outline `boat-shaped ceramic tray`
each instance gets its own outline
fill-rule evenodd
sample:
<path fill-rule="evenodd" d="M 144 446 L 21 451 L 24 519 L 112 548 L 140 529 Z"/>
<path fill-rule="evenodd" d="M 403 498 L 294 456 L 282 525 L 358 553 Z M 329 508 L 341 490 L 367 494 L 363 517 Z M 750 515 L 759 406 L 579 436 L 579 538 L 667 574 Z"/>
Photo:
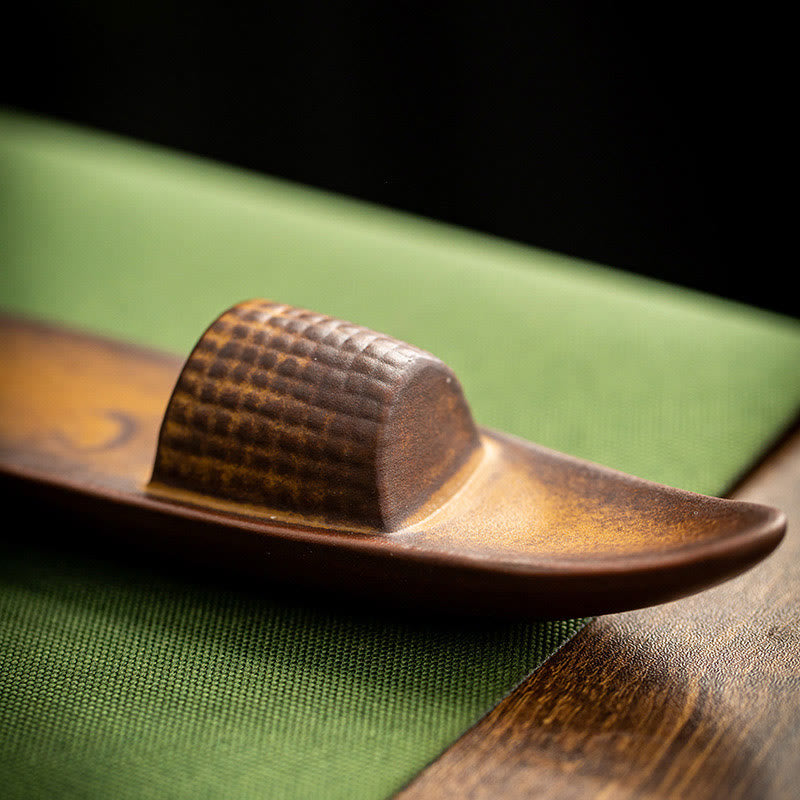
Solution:
<path fill-rule="evenodd" d="M 0 325 L 3 382 L 0 403 L 0 471 L 8 485 L 73 514 L 89 517 L 128 547 L 231 567 L 274 586 L 306 587 L 406 606 L 482 614 L 540 617 L 599 614 L 673 600 L 733 577 L 771 553 L 786 530 L 783 513 L 765 506 L 700 495 L 656 484 L 476 425 L 456 375 L 432 354 L 365 328 L 310 311 L 256 299 L 232 307 L 211 324 L 186 360 L 34 322 L 5 318 Z"/>

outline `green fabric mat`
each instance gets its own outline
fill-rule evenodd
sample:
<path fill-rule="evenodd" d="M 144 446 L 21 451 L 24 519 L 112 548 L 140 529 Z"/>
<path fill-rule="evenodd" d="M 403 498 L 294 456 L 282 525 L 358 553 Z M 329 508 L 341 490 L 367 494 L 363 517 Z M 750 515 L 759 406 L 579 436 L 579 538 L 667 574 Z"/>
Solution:
<path fill-rule="evenodd" d="M 722 493 L 793 419 L 800 405 L 800 326 L 799 322 L 571 259 L 147 146 L 5 111 L 0 113 L 0 306 L 186 354 L 210 319 L 236 301 L 259 295 L 351 319 L 428 348 L 455 367 L 479 422 L 664 483 L 707 493 Z M 0 578 L 0 778 L 5 798 L 386 797 L 403 785 L 581 626 L 581 620 L 531 624 L 413 619 L 309 604 L 235 585 L 4 542 Z"/>

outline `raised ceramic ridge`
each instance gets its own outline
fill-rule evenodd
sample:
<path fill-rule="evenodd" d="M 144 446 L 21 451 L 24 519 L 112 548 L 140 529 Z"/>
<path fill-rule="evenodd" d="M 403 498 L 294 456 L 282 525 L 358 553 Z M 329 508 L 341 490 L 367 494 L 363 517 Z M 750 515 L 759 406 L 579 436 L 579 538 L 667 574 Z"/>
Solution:
<path fill-rule="evenodd" d="M 395 530 L 431 503 L 443 502 L 481 444 L 458 379 L 444 363 L 427 352 L 393 338 L 330 316 L 265 300 L 249 300 L 226 311 L 205 332 L 184 365 L 162 422 L 151 486 L 177 489 L 266 509 L 316 524 L 346 525 L 384 531 Z"/>

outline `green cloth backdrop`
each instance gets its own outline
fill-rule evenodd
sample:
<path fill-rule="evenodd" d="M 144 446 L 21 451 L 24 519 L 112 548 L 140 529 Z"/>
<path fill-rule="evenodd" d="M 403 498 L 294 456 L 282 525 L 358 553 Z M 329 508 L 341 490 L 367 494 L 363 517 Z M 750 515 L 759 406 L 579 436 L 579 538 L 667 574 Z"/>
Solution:
<path fill-rule="evenodd" d="M 0 113 L 0 307 L 185 354 L 216 314 L 241 299 L 264 297 L 315 309 L 390 333 L 434 352 L 456 369 L 478 422 L 654 480 L 706 493 L 722 493 L 793 419 L 800 405 L 800 324 L 796 321 L 542 251 L 201 160 L 6 110 Z M 305 604 L 279 595 L 76 554 L 69 556 L 22 544 L 7 528 L 0 563 L 0 785 L 5 798 L 382 798 L 408 781 L 584 624 L 581 620 L 528 623 L 447 621 L 432 613 L 425 620 Z"/>

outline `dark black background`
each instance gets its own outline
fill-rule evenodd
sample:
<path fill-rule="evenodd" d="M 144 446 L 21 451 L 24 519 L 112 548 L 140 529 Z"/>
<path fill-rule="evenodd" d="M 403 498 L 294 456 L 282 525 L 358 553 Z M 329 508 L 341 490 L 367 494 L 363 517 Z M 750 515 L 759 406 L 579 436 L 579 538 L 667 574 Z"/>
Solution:
<path fill-rule="evenodd" d="M 169 3 L 84 0 L 76 3 L 19 6 L 16 22 L 5 27 L 2 103 L 110 130 L 688 286 L 797 316 L 800 310 L 789 263 L 778 245 L 782 225 L 771 180 L 782 177 L 777 130 L 786 97 L 775 99 L 777 36 L 784 22 L 739 12 L 638 5 L 635 10 L 598 4 L 342 3 L 235 4 L 235 10 Z"/>

